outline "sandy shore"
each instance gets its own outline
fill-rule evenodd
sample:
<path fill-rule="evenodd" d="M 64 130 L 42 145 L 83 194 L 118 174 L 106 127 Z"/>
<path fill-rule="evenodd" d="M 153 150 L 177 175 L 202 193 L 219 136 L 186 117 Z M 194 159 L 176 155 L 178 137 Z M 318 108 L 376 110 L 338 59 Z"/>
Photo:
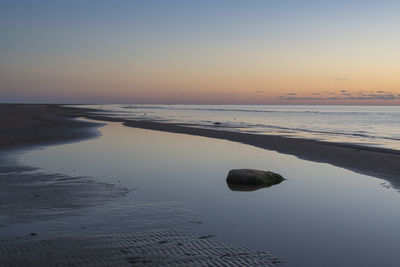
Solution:
<path fill-rule="evenodd" d="M 2 212 L 0 216 L 0 236 L 7 236 L 7 224 L 24 223 L 34 220 L 50 219 L 73 212 L 74 209 L 104 203 L 127 193 L 128 189 L 105 183 L 98 182 L 92 177 L 71 177 L 57 173 L 43 173 L 38 169 L 28 166 L 20 166 L 16 161 L 16 155 L 26 150 L 53 144 L 82 140 L 96 137 L 100 133 L 95 129 L 103 124 L 75 120 L 85 114 L 81 110 L 64 108 L 53 105 L 9 105 L 1 104 L 0 109 L 0 190 L 0 208 Z"/>
<path fill-rule="evenodd" d="M 57 105 L 44 105 L 14 104 L 0 104 L 0 148 L 2 152 L 7 149 L 26 148 L 30 146 L 45 145 L 84 139 L 94 137 L 99 134 L 96 130 L 101 124 L 86 122 L 77 120 L 74 118 L 85 116 L 88 110 L 82 109 L 77 109 L 61 107 Z"/>
<path fill-rule="evenodd" d="M 239 246 L 228 245 L 218 241 L 212 236 L 198 236 L 178 230 L 163 230 L 157 231 L 135 233 L 91 235 L 63 235 L 40 237 L 31 236 L 15 239 L 0 240 L 0 259 L 4 260 L 1 264 L 7 262 L 9 266 L 144 266 L 265 266 L 277 266 L 281 262 L 270 253 L 253 251 Z"/>

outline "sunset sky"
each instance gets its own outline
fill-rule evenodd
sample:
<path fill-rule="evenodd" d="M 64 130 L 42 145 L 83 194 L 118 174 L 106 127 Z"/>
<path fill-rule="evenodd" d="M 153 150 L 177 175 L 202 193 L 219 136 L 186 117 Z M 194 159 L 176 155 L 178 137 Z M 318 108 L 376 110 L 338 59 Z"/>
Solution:
<path fill-rule="evenodd" d="M 63 1 L 4 1 L 0 2 L 0 102 L 115 103 L 179 103 L 236 104 L 400 104 L 400 1 L 287 1 L 283 0 L 245 1 L 172 1 L 100 1 L 69 0 Z"/>

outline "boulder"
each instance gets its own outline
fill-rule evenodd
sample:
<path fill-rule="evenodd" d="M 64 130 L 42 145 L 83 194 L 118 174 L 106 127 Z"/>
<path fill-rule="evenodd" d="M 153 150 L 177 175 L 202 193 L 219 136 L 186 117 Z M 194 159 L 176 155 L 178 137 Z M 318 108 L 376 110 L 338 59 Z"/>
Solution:
<path fill-rule="evenodd" d="M 279 174 L 272 172 L 268 171 L 264 171 L 252 169 L 236 169 L 229 171 L 226 181 L 228 185 L 231 190 L 238 191 L 251 191 L 281 183 L 285 179 Z"/>

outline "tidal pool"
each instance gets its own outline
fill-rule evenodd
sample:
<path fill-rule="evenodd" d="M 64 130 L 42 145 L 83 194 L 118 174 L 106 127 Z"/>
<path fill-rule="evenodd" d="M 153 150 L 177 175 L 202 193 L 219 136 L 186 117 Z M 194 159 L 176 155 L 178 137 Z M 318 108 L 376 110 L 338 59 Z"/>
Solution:
<path fill-rule="evenodd" d="M 129 193 L 107 204 L 82 208 L 75 213 L 54 219 L 10 226 L 8 231 L 16 233 L 29 226 L 42 231 L 64 232 L 125 232 L 167 228 L 186 228 L 200 233 L 214 235 L 221 240 L 258 250 L 269 251 L 281 259 L 288 266 L 398 266 L 400 241 L 400 194 L 382 180 L 329 165 L 302 160 L 295 157 L 238 143 L 201 137 L 125 127 L 118 123 L 109 123 L 99 129 L 102 135 L 95 139 L 74 143 L 47 147 L 41 150 L 33 150 L 20 155 L 19 160 L 21 164 L 40 168 L 44 173 L 59 173 L 73 176 L 89 176 L 101 181 L 130 189 Z M 252 168 L 280 173 L 287 179 L 278 185 L 250 192 L 231 191 L 225 182 L 228 171 L 237 168 Z"/>

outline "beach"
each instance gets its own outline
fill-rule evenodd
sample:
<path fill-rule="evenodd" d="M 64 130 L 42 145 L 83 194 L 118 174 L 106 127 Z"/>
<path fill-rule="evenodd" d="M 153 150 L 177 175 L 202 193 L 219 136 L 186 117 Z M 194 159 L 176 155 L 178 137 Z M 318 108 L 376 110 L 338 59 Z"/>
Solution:
<path fill-rule="evenodd" d="M 186 125 L 148 121 L 131 121 L 92 114 L 92 110 L 80 109 L 54 105 L 1 105 L 2 115 L 1 124 L 7 126 L 7 131 L 1 131 L 2 165 L 2 194 L 7 196 L 1 207 L 7 211 L 3 224 L 2 256 L 14 261 L 21 257 L 18 253 L 10 254 L 3 248 L 23 246 L 24 242 L 40 251 L 39 240 L 44 247 L 55 244 L 54 255 L 59 255 L 63 242 L 73 242 L 80 249 L 86 241 L 96 251 L 96 242 L 107 249 L 106 233 L 112 235 L 113 248 L 118 241 L 117 233 L 124 229 L 126 234 L 121 237 L 120 242 L 132 242 L 137 238 L 146 243 L 150 252 L 143 258 L 134 258 L 141 253 L 134 249 L 127 253 L 132 262 L 144 263 L 152 258 L 162 262 L 163 258 L 154 251 L 172 251 L 178 242 L 171 240 L 184 239 L 186 243 L 205 241 L 197 237 L 211 236 L 205 239 L 210 244 L 198 244 L 199 247 L 210 247 L 217 250 L 238 243 L 251 249 L 244 254 L 264 265 L 286 260 L 279 246 L 296 251 L 291 257 L 315 258 L 316 262 L 325 256 L 322 251 L 320 257 L 297 246 L 278 245 L 273 242 L 292 240 L 303 236 L 300 232 L 292 232 L 293 227 L 284 217 L 302 210 L 306 216 L 297 219 L 306 233 L 312 220 L 315 224 L 310 231 L 318 231 L 315 226 L 322 222 L 324 218 L 313 218 L 312 211 L 326 216 L 344 229 L 349 227 L 349 222 L 329 215 L 329 205 L 334 210 L 343 205 L 336 195 L 329 196 L 329 190 L 343 194 L 343 202 L 355 203 L 359 199 L 365 201 L 359 205 L 374 206 L 365 197 L 380 182 L 367 177 L 372 176 L 385 179 L 396 189 L 397 181 L 399 153 L 394 150 L 282 137 L 239 133 L 221 130 L 196 128 Z M 283 174 L 288 180 L 275 188 L 259 190 L 251 194 L 232 192 L 226 187 L 224 175 L 231 167 L 270 168 Z M 318 206 L 312 198 L 307 200 L 308 205 L 293 207 L 294 198 L 286 203 L 284 199 L 290 195 L 297 196 L 304 201 L 305 192 L 317 184 L 328 186 L 322 197 L 314 196 L 325 205 Z M 249 217 L 259 216 L 257 210 L 251 211 L 245 207 L 261 202 L 269 203 L 259 208 L 272 216 L 259 217 L 260 224 L 237 220 L 234 210 L 239 209 Z M 268 235 L 262 236 L 257 232 L 265 220 L 286 232 L 291 232 L 287 237 Z M 13 161 L 12 155 L 33 148 L 28 154 L 28 166 L 20 166 L 21 161 Z M 147 239 L 142 236 L 157 235 L 155 231 L 161 228 L 174 229 L 187 228 L 188 232 L 157 232 L 161 239 Z M 82 219 L 71 219 L 73 209 L 82 210 L 88 214 Z M 95 223 L 84 221 L 93 214 L 94 221 L 111 217 L 99 227 Z M 216 207 L 211 209 L 201 192 L 206 192 Z M 218 206 L 227 212 L 222 219 L 212 219 L 219 211 Z M 274 255 L 278 254 L 278 260 L 270 254 L 256 251 L 268 251 L 272 248 Z M 214 242 L 213 234 L 224 239 L 222 243 Z M 29 166 L 34 169 L 40 166 L 41 170 L 27 174 Z M 75 158 L 56 158 L 68 152 Z M 226 220 L 232 222 L 232 227 L 221 227 Z M 83 240 L 75 236 L 77 232 L 85 234 Z M 172 233 L 172 239 L 165 240 L 161 237 Z M 4 236 L 4 232 L 15 233 L 14 237 Z M 234 246 L 225 254 L 234 255 Z M 377 195 L 384 197 L 386 193 L 380 189 Z M 236 229 L 237 237 L 233 236 L 229 229 Z M 223 254 L 218 254 L 213 263 L 218 262 Z M 169 151 L 174 151 L 174 158 L 168 158 Z M 328 233 L 327 229 L 321 228 L 319 234 Z M 53 226 L 46 224 L 46 220 L 56 222 Z M 311 177 L 313 182 L 308 184 L 305 177 Z M 296 172 L 303 178 L 296 182 Z M 153 220 L 139 221 L 140 216 Z M 171 253 L 175 261 L 181 256 Z M 187 256 L 184 260 L 194 260 L 194 256 Z M 23 192 L 24 198 L 16 195 L 18 191 Z M 359 225 L 359 221 L 353 218 L 353 225 Z M 159 246 L 170 242 L 170 246 L 163 248 Z M 131 206 L 133 200 L 143 201 Z M 344 214 L 351 214 L 354 210 L 348 209 Z M 97 128 L 104 125 L 109 122 L 100 132 Z M 168 177 L 169 182 L 162 180 L 162 176 Z M 196 236 L 191 230 L 203 233 Z M 41 262 L 39 255 L 33 262 Z M 54 145 L 44 150 L 37 148 Z M 187 207 L 183 200 L 192 203 Z M 60 229 L 64 232 L 64 236 L 59 236 Z M 100 150 L 90 152 L 95 146 Z M 396 198 L 396 191 L 389 198 Z M 86 117 L 91 120 L 75 120 Z M 330 176 L 329 180 L 324 180 L 324 176 Z M 211 256 L 202 254 L 204 259 Z M 352 172 L 363 174 L 354 176 Z M 95 209 L 97 205 L 104 210 Z M 241 249 L 235 248 L 240 255 Z M 347 183 L 348 189 L 342 188 Z M 75 214 L 76 218 L 84 215 Z"/>
<path fill-rule="evenodd" d="M 400 84 L 398 63 L 400 59 L 398 32 L 400 1 L 364 1 L 362 5 L 353 1 L 227 1 L 74 1 L 5 1 L 1 3 L 0 14 L 2 42 L 0 48 L 0 266 L 328 266 L 399 267 L 400 222 Z"/>
<path fill-rule="evenodd" d="M 96 181 L 93 177 L 81 176 L 70 176 L 58 173 L 45 173 L 33 167 L 18 165 L 14 156 L 33 149 L 40 149 L 46 146 L 87 140 L 99 136 L 98 127 L 105 124 L 78 120 L 77 118 L 85 117 L 86 111 L 81 109 L 67 108 L 55 105 L 0 104 L 1 113 L 0 122 L 2 128 L 0 132 L 0 190 L 2 197 L 0 204 L 2 212 L 0 219 L 0 266 L 57 266 L 61 265 L 98 266 L 116 265 L 120 266 L 147 265 L 155 266 L 176 265 L 184 266 L 196 264 L 205 265 L 236 264 L 240 262 L 244 264 L 264 266 L 276 266 L 280 261 L 270 253 L 256 251 L 220 242 L 211 236 L 205 236 L 177 229 L 163 230 L 163 225 L 157 222 L 156 230 L 138 231 L 126 233 L 127 230 L 120 230 L 116 234 L 109 230 L 99 233 L 79 233 L 85 228 L 80 226 L 71 233 L 63 233 L 63 220 L 69 216 L 77 216 L 88 208 L 100 206 L 125 196 L 131 189 L 108 183 Z M 58 226 L 57 231 L 51 231 L 52 219 Z M 40 227 L 40 222 L 44 222 L 43 230 Z M 171 208 L 161 206 L 162 209 Z M 161 211 L 156 207 L 156 212 Z"/>

